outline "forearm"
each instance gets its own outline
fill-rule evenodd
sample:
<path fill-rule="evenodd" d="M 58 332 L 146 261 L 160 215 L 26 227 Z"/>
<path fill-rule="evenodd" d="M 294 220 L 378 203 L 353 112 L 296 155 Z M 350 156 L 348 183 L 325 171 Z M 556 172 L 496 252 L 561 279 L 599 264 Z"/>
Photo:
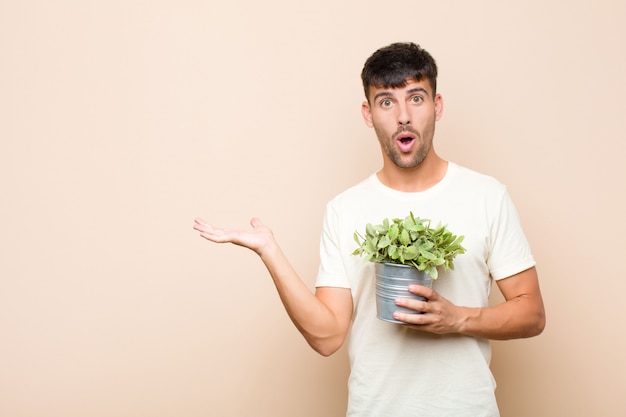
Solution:
<path fill-rule="evenodd" d="M 345 318 L 345 314 L 349 314 L 346 307 L 325 298 L 321 299 L 308 288 L 295 271 L 278 245 L 273 241 L 267 245 L 259 255 L 270 273 L 281 300 L 291 320 L 312 348 L 322 355 L 327 356 L 335 352 L 342 345 L 347 333 L 349 320 Z"/>
<path fill-rule="evenodd" d="M 400 298 L 396 300 L 397 305 L 421 312 L 426 314 L 411 314 L 399 312 L 394 313 L 395 318 L 408 324 L 419 330 L 440 334 L 456 333 L 476 337 L 501 340 L 536 336 L 542 332 L 545 325 L 545 313 L 535 268 L 531 268 L 512 276 L 498 281 L 498 285 L 506 301 L 494 307 L 474 308 L 455 305 L 430 288 L 412 284 L 409 289 L 412 293 L 427 298 L 427 302 L 405 298 Z"/>
<path fill-rule="evenodd" d="M 506 301 L 494 307 L 480 308 L 462 308 L 461 321 L 459 327 L 459 333 L 471 336 L 497 340 L 502 340 L 532 337 L 541 333 L 545 325 L 545 315 L 541 299 L 533 295 L 522 295 Z"/>
<path fill-rule="evenodd" d="M 318 289 L 314 295 L 299 277 L 286 258 L 273 236 L 272 231 L 257 218 L 251 218 L 252 231 L 228 230 L 214 227 L 201 219 L 195 219 L 194 224 L 194 229 L 199 231 L 202 237 L 216 243 L 232 243 L 252 250 L 259 255 L 267 268 L 273 280 L 288 314 L 293 322 L 311 346 L 318 352 L 324 355 L 330 355 L 341 346 L 346 336 L 352 315 L 352 300 L 350 290 L 341 288 L 329 288 Z"/>

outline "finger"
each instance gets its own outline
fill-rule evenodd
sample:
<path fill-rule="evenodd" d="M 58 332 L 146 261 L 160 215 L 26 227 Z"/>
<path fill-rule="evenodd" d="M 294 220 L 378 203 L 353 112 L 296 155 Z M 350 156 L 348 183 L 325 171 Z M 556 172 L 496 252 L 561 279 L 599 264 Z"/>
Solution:
<path fill-rule="evenodd" d="M 407 324 L 414 325 L 418 325 L 418 326 L 427 324 L 427 317 L 423 314 L 410 313 L 394 312 L 393 314 L 393 318 L 399 321 L 401 321 Z"/>
<path fill-rule="evenodd" d="M 219 235 L 223 235 L 229 232 L 228 230 L 217 228 L 201 219 L 196 219 L 194 225 L 194 229 L 204 233 L 218 236 Z"/>
<path fill-rule="evenodd" d="M 210 226 L 207 226 L 205 230 L 201 230 L 200 236 L 208 240 L 218 243 L 223 243 L 232 242 L 236 240 L 236 232 L 231 232 L 220 229 L 217 229 Z"/>
<path fill-rule="evenodd" d="M 203 232 L 210 232 L 214 230 L 215 230 L 212 226 L 205 222 L 195 222 L 193 228 L 198 231 Z"/>
<path fill-rule="evenodd" d="M 426 312 L 428 306 L 428 302 L 414 299 L 410 298 L 399 297 L 394 300 L 395 304 L 401 307 L 416 311 L 416 312 L 421 313 Z"/>
<path fill-rule="evenodd" d="M 230 241 L 229 232 L 225 230 L 214 227 L 201 219 L 195 219 L 194 224 L 194 229 L 200 232 L 200 236 L 206 239 L 217 242 L 223 242 Z"/>
<path fill-rule="evenodd" d="M 436 293 L 432 288 L 420 285 L 415 284 L 411 284 L 408 288 L 411 293 L 413 294 L 422 296 L 430 300 L 436 299 L 437 294 Z"/>
<path fill-rule="evenodd" d="M 198 218 L 197 217 L 194 221 L 193 228 L 196 230 L 200 231 L 204 230 L 208 227 L 210 227 L 210 225 L 202 219 Z"/>

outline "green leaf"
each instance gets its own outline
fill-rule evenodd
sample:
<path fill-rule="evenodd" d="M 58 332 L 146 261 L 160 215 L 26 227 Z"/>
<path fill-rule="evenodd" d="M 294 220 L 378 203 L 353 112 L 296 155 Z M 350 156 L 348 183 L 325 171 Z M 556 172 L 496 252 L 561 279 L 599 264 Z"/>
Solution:
<path fill-rule="evenodd" d="M 440 266 L 445 264 L 443 263 L 447 262 L 442 258 L 441 259 L 440 257 L 433 260 L 433 264 L 436 266 Z"/>
<path fill-rule="evenodd" d="M 377 247 L 376 240 L 368 239 L 364 244 L 363 248 L 366 252 L 371 253 L 376 253 L 377 251 Z"/>
<path fill-rule="evenodd" d="M 431 276 L 433 280 L 438 278 L 438 274 L 437 269 L 433 266 L 429 266 L 431 267 L 426 268 L 425 273 Z"/>
<path fill-rule="evenodd" d="M 404 259 L 411 260 L 412 260 L 417 258 L 419 254 L 418 250 L 414 246 L 410 246 L 405 248 L 404 248 L 402 252 L 404 257 Z"/>
<path fill-rule="evenodd" d="M 411 243 L 411 239 L 409 234 L 407 230 L 403 230 L 400 232 L 399 239 L 400 243 L 403 245 L 407 245 Z"/>
<path fill-rule="evenodd" d="M 410 230 L 414 230 L 416 223 L 414 217 L 411 215 L 410 215 L 404 219 L 403 225 L 406 229 Z"/>
<path fill-rule="evenodd" d="M 400 232 L 399 233 L 399 228 L 397 224 L 393 224 L 389 229 L 389 231 L 388 235 L 390 240 L 393 241 L 397 239 Z"/>
<path fill-rule="evenodd" d="M 428 251 L 430 250 L 434 247 L 434 243 L 432 241 L 428 241 L 426 242 L 425 242 L 420 245 L 419 246 L 419 250 L 422 251 Z"/>

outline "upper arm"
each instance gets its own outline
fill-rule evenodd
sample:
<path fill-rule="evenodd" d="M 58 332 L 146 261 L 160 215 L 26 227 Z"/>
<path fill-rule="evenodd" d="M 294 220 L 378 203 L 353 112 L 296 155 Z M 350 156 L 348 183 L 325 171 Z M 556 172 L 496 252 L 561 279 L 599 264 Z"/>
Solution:
<path fill-rule="evenodd" d="M 352 320 L 353 310 L 353 304 L 351 291 L 349 288 L 331 287 L 317 287 L 316 289 L 315 296 L 332 312 L 339 332 L 342 333 L 344 338 L 347 333 Z"/>
<path fill-rule="evenodd" d="M 545 325 L 545 311 L 542 296 L 540 290 L 537 271 L 535 266 L 519 273 L 497 281 L 498 286 L 506 301 L 506 302 L 521 303 L 524 307 L 523 314 L 527 315 L 526 318 L 534 323 L 536 334 L 540 334 Z"/>
<path fill-rule="evenodd" d="M 509 277 L 496 281 L 498 286 L 504 297 L 507 301 L 517 297 L 525 296 L 536 297 L 541 300 L 538 278 L 538 276 L 535 266 Z"/>

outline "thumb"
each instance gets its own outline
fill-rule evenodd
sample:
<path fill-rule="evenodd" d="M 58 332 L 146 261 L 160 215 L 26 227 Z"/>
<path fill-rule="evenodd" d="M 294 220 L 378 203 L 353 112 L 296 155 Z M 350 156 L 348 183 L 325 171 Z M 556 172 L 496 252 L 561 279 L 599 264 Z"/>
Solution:
<path fill-rule="evenodd" d="M 264 225 L 262 221 L 258 218 L 257 217 L 253 217 L 250 221 L 251 226 L 254 228 L 263 227 Z"/>

